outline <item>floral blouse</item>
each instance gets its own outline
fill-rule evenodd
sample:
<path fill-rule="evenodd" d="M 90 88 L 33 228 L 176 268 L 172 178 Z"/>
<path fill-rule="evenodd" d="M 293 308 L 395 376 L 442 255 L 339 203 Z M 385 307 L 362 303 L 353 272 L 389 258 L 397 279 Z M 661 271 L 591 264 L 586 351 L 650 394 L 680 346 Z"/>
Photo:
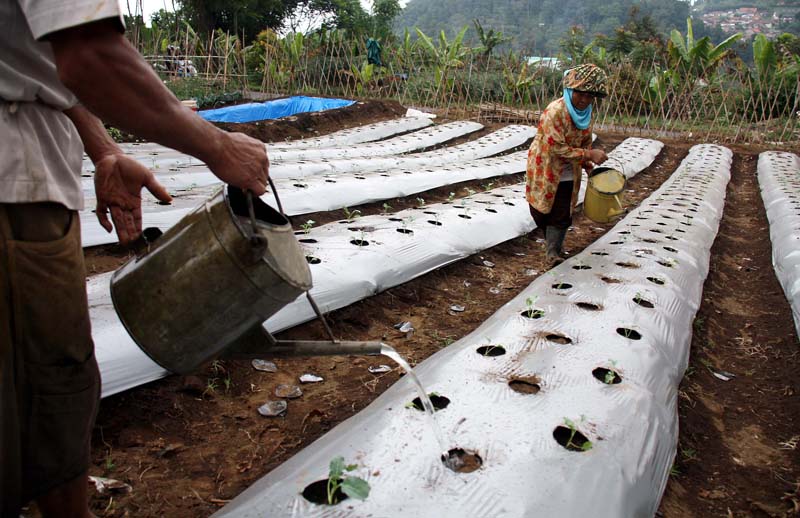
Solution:
<path fill-rule="evenodd" d="M 586 130 L 579 130 L 572 121 L 563 97 L 550 103 L 541 115 L 536 135 L 528 153 L 526 173 L 526 199 L 531 206 L 545 215 L 551 211 L 562 171 L 567 161 L 572 161 L 574 177 L 571 207 L 574 211 L 581 182 L 581 164 L 584 150 L 591 146 L 592 122 Z"/>

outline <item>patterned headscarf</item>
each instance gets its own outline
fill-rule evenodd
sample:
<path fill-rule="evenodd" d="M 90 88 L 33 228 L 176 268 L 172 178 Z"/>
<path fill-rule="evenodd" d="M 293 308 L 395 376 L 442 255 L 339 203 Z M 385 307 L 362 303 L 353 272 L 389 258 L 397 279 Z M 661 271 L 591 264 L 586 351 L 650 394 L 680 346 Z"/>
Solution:
<path fill-rule="evenodd" d="M 583 64 L 566 71 L 563 80 L 563 86 L 570 89 L 593 94 L 602 97 L 607 96 L 607 75 L 602 69 L 593 64 Z"/>

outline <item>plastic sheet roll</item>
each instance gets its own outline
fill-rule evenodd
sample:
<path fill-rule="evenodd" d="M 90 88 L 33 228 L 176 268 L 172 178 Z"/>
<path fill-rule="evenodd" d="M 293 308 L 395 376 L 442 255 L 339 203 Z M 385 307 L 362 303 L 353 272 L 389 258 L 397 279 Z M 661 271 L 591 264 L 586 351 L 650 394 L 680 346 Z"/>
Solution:
<path fill-rule="evenodd" d="M 435 126 L 430 126 L 406 135 L 402 135 L 378 142 L 372 142 L 329 148 L 281 149 L 268 147 L 270 160 L 272 168 L 283 162 L 312 161 L 330 159 L 344 159 L 364 157 L 387 156 L 413 152 L 429 147 L 439 145 L 482 129 L 484 125 L 471 121 L 458 121 Z"/>
<path fill-rule="evenodd" d="M 266 143 L 268 152 L 293 150 L 309 148 L 344 147 L 360 143 L 377 141 L 430 126 L 434 123 L 429 118 L 421 117 L 401 117 L 401 118 L 384 121 L 342 130 L 323 136 L 284 142 Z M 156 172 L 177 172 L 195 165 L 204 165 L 195 158 L 155 143 L 123 143 L 119 145 L 125 154 L 131 156 Z M 94 171 L 94 166 L 89 158 L 85 155 L 82 168 L 85 177 Z"/>
<path fill-rule="evenodd" d="M 797 332 L 800 336 L 800 157 L 791 153 L 770 151 L 759 154 L 758 169 L 758 179 L 761 189 L 761 193 L 770 226 L 770 236 L 772 244 L 772 262 L 778 279 L 791 306 Z"/>
<path fill-rule="evenodd" d="M 340 517 L 396 516 L 453 517 L 652 517 L 656 513 L 675 453 L 678 433 L 677 390 L 688 360 L 693 318 L 700 304 L 712 246 L 722 214 L 730 174 L 731 152 L 719 146 L 695 146 L 671 178 L 607 234 L 578 254 L 538 279 L 468 336 L 428 358 L 415 369 L 427 391 L 449 398 L 451 404 L 435 415 L 449 445 L 480 455 L 483 466 L 473 473 L 454 473 L 439 461 L 440 449 L 424 414 L 405 406 L 417 395 L 408 376 L 401 379 L 364 410 L 337 427 L 267 475 L 213 516 L 218 518 L 335 516 Z M 365 501 L 348 500 L 334 507 L 309 503 L 301 494 L 310 483 L 327 478 L 328 462 L 337 455 L 359 465 L 355 473 L 369 482 L 372 491 Z M 477 353 L 484 346 L 503 347 L 503 355 L 489 357 Z M 521 382 L 527 383 L 527 391 L 513 390 Z"/>
<path fill-rule="evenodd" d="M 275 182 L 281 197 L 286 197 L 284 208 L 289 215 L 336 209 L 404 195 L 463 181 L 524 171 L 524 153 L 478 161 L 485 157 L 505 152 L 523 143 L 535 134 L 533 127 L 513 126 L 497 131 L 474 141 L 433 153 L 418 153 L 393 163 L 393 169 L 379 170 L 373 173 L 357 172 L 301 177 L 277 178 Z M 198 204 L 208 197 L 219 184 L 219 180 L 203 165 L 191 167 L 192 172 L 185 172 L 173 175 L 156 175 L 160 182 L 172 193 L 180 193 L 170 206 L 161 206 L 148 197 L 143 204 L 143 227 L 156 226 L 165 231 Z M 83 184 L 88 207 L 81 213 L 83 247 L 117 242 L 116 234 L 106 232 L 97 222 L 94 212 L 93 186 L 89 178 Z M 336 184 L 341 176 L 345 185 L 355 187 L 355 191 L 348 191 Z M 268 203 L 274 204 L 274 198 L 270 192 L 261 197 Z M 365 159 L 335 161 L 344 165 L 351 161 L 361 165 Z M 353 165 L 346 169 L 358 170 Z M 270 173 L 275 178 L 275 167 Z M 306 166 L 297 163 L 297 169 Z"/>

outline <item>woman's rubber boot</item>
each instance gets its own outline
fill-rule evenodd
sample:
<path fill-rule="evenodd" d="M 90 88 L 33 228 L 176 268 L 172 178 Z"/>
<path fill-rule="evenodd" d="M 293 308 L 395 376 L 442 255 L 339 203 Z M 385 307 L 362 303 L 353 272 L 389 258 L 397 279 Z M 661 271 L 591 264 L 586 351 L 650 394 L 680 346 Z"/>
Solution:
<path fill-rule="evenodd" d="M 569 228 L 557 228 L 558 233 L 556 251 L 557 255 L 563 260 L 568 258 L 567 254 L 563 250 L 563 245 L 568 229 Z"/>
<path fill-rule="evenodd" d="M 545 230 L 546 250 L 546 259 L 551 267 L 557 266 L 559 264 L 564 260 L 559 254 L 561 246 L 563 242 L 566 231 L 552 226 L 547 226 Z"/>

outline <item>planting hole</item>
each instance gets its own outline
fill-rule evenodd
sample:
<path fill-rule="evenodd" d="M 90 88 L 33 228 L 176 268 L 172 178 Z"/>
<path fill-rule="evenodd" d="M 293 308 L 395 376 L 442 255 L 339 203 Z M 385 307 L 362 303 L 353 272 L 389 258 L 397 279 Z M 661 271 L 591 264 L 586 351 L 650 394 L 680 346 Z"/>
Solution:
<path fill-rule="evenodd" d="M 508 383 L 509 387 L 516 392 L 523 394 L 537 394 L 541 389 L 538 378 L 534 377 L 528 378 L 517 378 L 511 379 Z"/>
<path fill-rule="evenodd" d="M 677 253 L 678 251 L 678 250 L 671 247 L 666 247 L 665 245 L 664 249 L 670 252 Z"/>
<path fill-rule="evenodd" d="M 532 308 L 524 311 L 520 314 L 524 317 L 532 319 L 538 319 L 544 316 L 545 314 L 544 310 Z"/>
<path fill-rule="evenodd" d="M 554 439 L 562 446 L 569 451 L 578 452 L 583 452 L 591 449 L 592 444 L 586 436 L 576 429 L 561 425 L 556 427 L 553 433 Z"/>
<path fill-rule="evenodd" d="M 569 337 L 554 333 L 552 333 L 545 336 L 545 339 L 549 341 L 563 345 L 567 345 L 572 343 L 572 341 Z"/>
<path fill-rule="evenodd" d="M 568 283 L 556 283 L 551 286 L 553 289 L 558 290 L 565 290 L 570 289 L 574 286 Z"/>
<path fill-rule="evenodd" d="M 389 217 L 391 218 L 388 218 L 389 221 L 397 222 L 401 222 L 404 220 L 401 218 Z"/>
<path fill-rule="evenodd" d="M 504 347 L 499 345 L 487 345 L 479 347 L 476 351 L 479 354 L 486 357 L 495 357 L 505 355 L 506 351 Z"/>
<path fill-rule="evenodd" d="M 497 210 L 490 208 L 486 208 L 485 210 L 486 212 L 495 213 L 496 215 L 497 211 Z"/>
<path fill-rule="evenodd" d="M 329 505 L 327 491 L 328 479 L 323 479 L 312 483 L 304 489 L 302 495 L 308 501 L 320 505 Z M 349 498 L 341 489 L 339 486 L 333 494 L 333 506 Z M 341 479 L 338 480 L 341 484 Z"/>
<path fill-rule="evenodd" d="M 600 305 L 595 304 L 586 302 L 579 302 L 575 305 L 584 310 L 591 311 L 597 311 L 601 309 L 602 309 Z"/>
<path fill-rule="evenodd" d="M 299 242 L 302 243 L 313 244 L 319 242 L 315 239 L 311 238 L 307 238 L 303 239 L 300 239 Z"/>
<path fill-rule="evenodd" d="M 451 402 L 449 398 L 432 393 L 428 394 L 435 411 L 444 410 Z M 424 411 L 424 407 L 420 397 L 415 397 L 407 406 L 419 411 Z"/>
<path fill-rule="evenodd" d="M 622 379 L 617 372 L 606 368 L 597 368 L 592 371 L 593 376 L 600 381 L 606 384 L 612 385 L 621 383 Z"/>
<path fill-rule="evenodd" d="M 632 340 L 639 340 L 643 337 L 640 333 L 632 329 L 626 328 L 617 328 L 616 331 L 619 335 Z"/>
<path fill-rule="evenodd" d="M 404 228 L 399 228 L 395 231 L 405 234 L 413 234 L 413 230 L 408 229 Z"/>
<path fill-rule="evenodd" d="M 438 226 L 442 226 L 442 223 L 434 220 L 428 220 L 427 222 L 433 225 Z"/>
<path fill-rule="evenodd" d="M 592 252 L 592 255 L 599 256 L 607 256 L 610 255 L 606 252 Z"/>
<path fill-rule="evenodd" d="M 601 279 L 604 282 L 609 284 L 613 284 L 622 283 L 622 281 L 618 279 L 606 276 L 602 276 Z"/>
<path fill-rule="evenodd" d="M 472 453 L 460 448 L 455 448 L 448 451 L 447 457 L 443 458 L 443 462 L 446 467 L 458 473 L 470 473 L 479 469 L 482 464 L 482 459 L 479 455 Z"/>
<path fill-rule="evenodd" d="M 327 179 L 324 181 L 327 183 L 336 183 L 336 181 L 335 180 Z"/>
<path fill-rule="evenodd" d="M 432 211 L 423 211 L 424 214 L 434 215 L 437 214 L 436 212 Z"/>
<path fill-rule="evenodd" d="M 356 239 L 354 239 L 349 242 L 352 244 L 360 247 L 364 247 L 369 245 L 369 242 L 366 240 Z"/>
<path fill-rule="evenodd" d="M 577 270 L 587 270 L 592 269 L 592 267 L 587 265 L 576 265 L 572 267 L 572 269 Z"/>
<path fill-rule="evenodd" d="M 654 304 L 648 300 L 645 299 L 638 295 L 633 298 L 634 302 L 640 306 L 647 308 L 654 308 Z"/>
<path fill-rule="evenodd" d="M 665 261 L 657 261 L 658 264 L 665 267 L 670 268 L 671 268 L 675 265 L 673 263 Z"/>
<path fill-rule="evenodd" d="M 462 214 L 457 215 L 461 218 L 466 219 L 471 219 L 471 216 L 466 215 Z"/>
<path fill-rule="evenodd" d="M 318 258 L 313 256 L 305 256 L 307 263 L 312 264 L 319 264 L 322 262 L 321 259 Z"/>
<path fill-rule="evenodd" d="M 634 263 L 626 262 L 617 262 L 616 265 L 621 267 L 626 268 L 632 269 L 639 268 L 639 265 Z"/>

